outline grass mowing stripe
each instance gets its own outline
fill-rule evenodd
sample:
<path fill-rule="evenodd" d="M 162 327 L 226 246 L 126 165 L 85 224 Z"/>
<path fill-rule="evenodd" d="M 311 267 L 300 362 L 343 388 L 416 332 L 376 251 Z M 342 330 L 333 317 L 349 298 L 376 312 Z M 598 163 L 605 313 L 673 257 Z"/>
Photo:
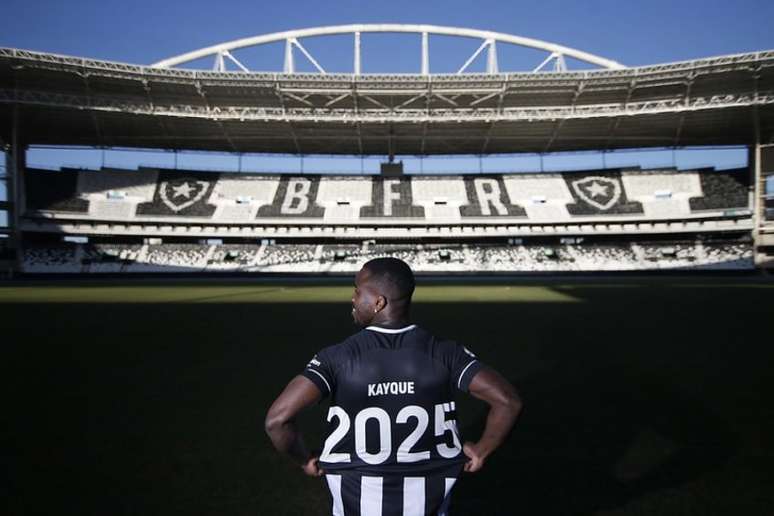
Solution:
<path fill-rule="evenodd" d="M 127 287 L 44 287 L 0 288 L 0 303 L 221 303 L 348 303 L 352 295 L 352 288 L 343 286 L 268 286 L 175 286 L 171 287 L 151 286 Z M 419 287 L 414 300 L 419 303 L 492 302 L 574 302 L 579 301 L 574 296 L 551 288 L 539 286 L 450 286 L 445 285 Z"/>
<path fill-rule="evenodd" d="M 352 294 L 352 287 L 347 285 L 289 285 L 266 283 L 246 285 L 220 285 L 216 284 L 188 285 L 33 285 L 0 287 L 0 303 L 298 303 L 325 303 L 348 302 Z M 543 285 L 467 285 L 451 284 L 419 286 L 414 297 L 415 302 L 451 303 L 462 302 L 480 303 L 495 302 L 567 303 L 580 301 L 579 292 L 602 291 L 613 289 L 700 289 L 705 290 L 724 289 L 745 290 L 774 289 L 774 282 L 742 282 L 698 283 L 677 279 L 666 281 L 619 282 L 612 278 L 607 282 L 580 283 L 569 281 L 565 283 L 548 281 Z"/>

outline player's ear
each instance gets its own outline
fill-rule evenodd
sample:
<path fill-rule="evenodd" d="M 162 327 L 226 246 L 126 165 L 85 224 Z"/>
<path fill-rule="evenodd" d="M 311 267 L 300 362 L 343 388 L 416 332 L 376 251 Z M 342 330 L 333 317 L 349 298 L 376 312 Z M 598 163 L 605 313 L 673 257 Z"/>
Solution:
<path fill-rule="evenodd" d="M 381 311 L 385 308 L 387 304 L 387 300 L 385 296 L 379 295 L 376 300 L 375 307 L 375 311 L 377 312 Z"/>

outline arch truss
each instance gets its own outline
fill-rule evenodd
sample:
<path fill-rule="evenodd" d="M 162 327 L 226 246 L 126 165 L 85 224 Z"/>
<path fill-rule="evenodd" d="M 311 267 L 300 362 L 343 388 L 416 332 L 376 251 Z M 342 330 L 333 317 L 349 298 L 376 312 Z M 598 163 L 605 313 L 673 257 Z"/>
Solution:
<path fill-rule="evenodd" d="M 430 35 L 437 35 L 476 39 L 480 41 L 478 49 L 463 62 L 456 73 L 462 75 L 481 54 L 486 52 L 486 74 L 496 74 L 500 72 L 498 64 L 498 44 L 514 45 L 544 51 L 548 55 L 530 71 L 537 72 L 553 69 L 561 72 L 567 70 L 566 58 L 572 58 L 593 65 L 608 69 L 621 69 L 626 67 L 615 61 L 575 49 L 531 38 L 483 30 L 429 25 L 399 24 L 356 24 L 302 29 L 256 36 L 232 41 L 200 49 L 154 63 L 151 67 L 170 68 L 208 57 L 214 58 L 213 71 L 225 72 L 229 62 L 243 72 L 251 72 L 232 52 L 244 48 L 279 42 L 284 42 L 284 73 L 295 73 L 298 54 L 308 60 L 320 74 L 327 74 L 326 70 L 300 41 L 304 38 L 348 34 L 353 36 L 353 75 L 362 74 L 361 35 L 365 33 L 405 33 L 421 35 L 420 59 L 422 75 L 430 75 Z"/>

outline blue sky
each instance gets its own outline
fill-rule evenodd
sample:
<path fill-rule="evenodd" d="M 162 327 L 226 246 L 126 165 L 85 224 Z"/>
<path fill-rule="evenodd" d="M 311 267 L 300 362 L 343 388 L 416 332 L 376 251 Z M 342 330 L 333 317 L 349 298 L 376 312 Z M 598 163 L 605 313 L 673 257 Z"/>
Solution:
<path fill-rule="evenodd" d="M 146 64 L 190 50 L 242 37 L 298 28 L 353 23 L 425 23 L 486 29 L 551 41 L 605 56 L 631 66 L 774 48 L 774 32 L 770 27 L 774 16 L 774 2 L 757 0 L 720 1 L 712 0 L 651 1 L 590 0 L 579 2 L 549 0 L 511 1 L 404 1 L 316 1 L 286 2 L 236 1 L 204 2 L 196 0 L 151 2 L 146 0 L 54 1 L 4 0 L 3 15 L 0 19 L 0 45 L 97 58 Z"/>
<path fill-rule="evenodd" d="M 307 1 L 297 2 L 225 1 L 217 2 L 185 1 L 36 1 L 4 0 L 0 28 L 0 46 L 143 64 L 221 42 L 249 36 L 298 28 L 354 23 L 421 23 L 476 28 L 520 35 L 562 44 L 634 66 L 769 49 L 774 49 L 774 1 L 632 1 L 591 0 L 580 2 L 550 0 L 528 1 Z M 476 171 L 549 170 L 624 165 L 691 167 L 699 165 L 738 166 L 747 163 L 744 150 L 666 152 L 553 155 L 542 158 L 535 155 L 479 158 L 403 159 L 409 171 L 462 170 Z M 30 165 L 133 166 L 137 164 L 238 170 L 240 159 L 232 155 L 206 155 L 194 153 L 131 153 L 123 151 L 68 152 L 32 149 L 29 155 Z M 419 39 L 411 36 L 363 36 L 364 72 L 417 72 L 419 68 Z M 356 159 L 243 156 L 241 170 L 375 171 L 381 158 Z M 439 38 L 431 40 L 431 71 L 454 72 L 477 46 L 479 42 Z M 342 37 L 303 41 L 327 70 L 351 71 L 351 39 Z M 253 69 L 280 70 L 282 59 L 281 45 L 235 54 Z M 518 69 L 537 65 L 544 55 L 499 47 L 501 69 Z M 300 69 L 312 71 L 311 65 L 297 57 Z M 480 61 L 472 71 L 484 67 Z M 211 67 L 210 61 L 197 66 Z"/>

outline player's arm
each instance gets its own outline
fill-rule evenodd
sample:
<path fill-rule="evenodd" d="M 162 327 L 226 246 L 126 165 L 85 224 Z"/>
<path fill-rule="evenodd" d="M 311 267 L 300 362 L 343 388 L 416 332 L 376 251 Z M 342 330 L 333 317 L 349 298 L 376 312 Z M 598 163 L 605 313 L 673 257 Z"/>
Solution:
<path fill-rule="evenodd" d="M 487 457 L 502 444 L 513 426 L 522 408 L 522 402 L 515 388 L 509 382 L 493 369 L 484 366 L 473 378 L 469 386 L 469 392 L 475 397 L 487 403 L 490 407 L 482 436 L 476 443 L 466 442 L 463 448 L 464 453 L 470 459 L 465 465 L 465 471 L 475 472 L 481 469 Z"/>
<path fill-rule="evenodd" d="M 295 417 L 305 408 L 321 400 L 322 394 L 317 386 L 304 376 L 298 375 L 290 382 L 269 409 L 265 419 L 265 429 L 273 444 L 277 450 L 290 456 L 302 467 L 305 473 L 311 476 L 321 476 L 323 472 L 318 465 L 318 457 L 309 452 L 295 423 Z"/>

